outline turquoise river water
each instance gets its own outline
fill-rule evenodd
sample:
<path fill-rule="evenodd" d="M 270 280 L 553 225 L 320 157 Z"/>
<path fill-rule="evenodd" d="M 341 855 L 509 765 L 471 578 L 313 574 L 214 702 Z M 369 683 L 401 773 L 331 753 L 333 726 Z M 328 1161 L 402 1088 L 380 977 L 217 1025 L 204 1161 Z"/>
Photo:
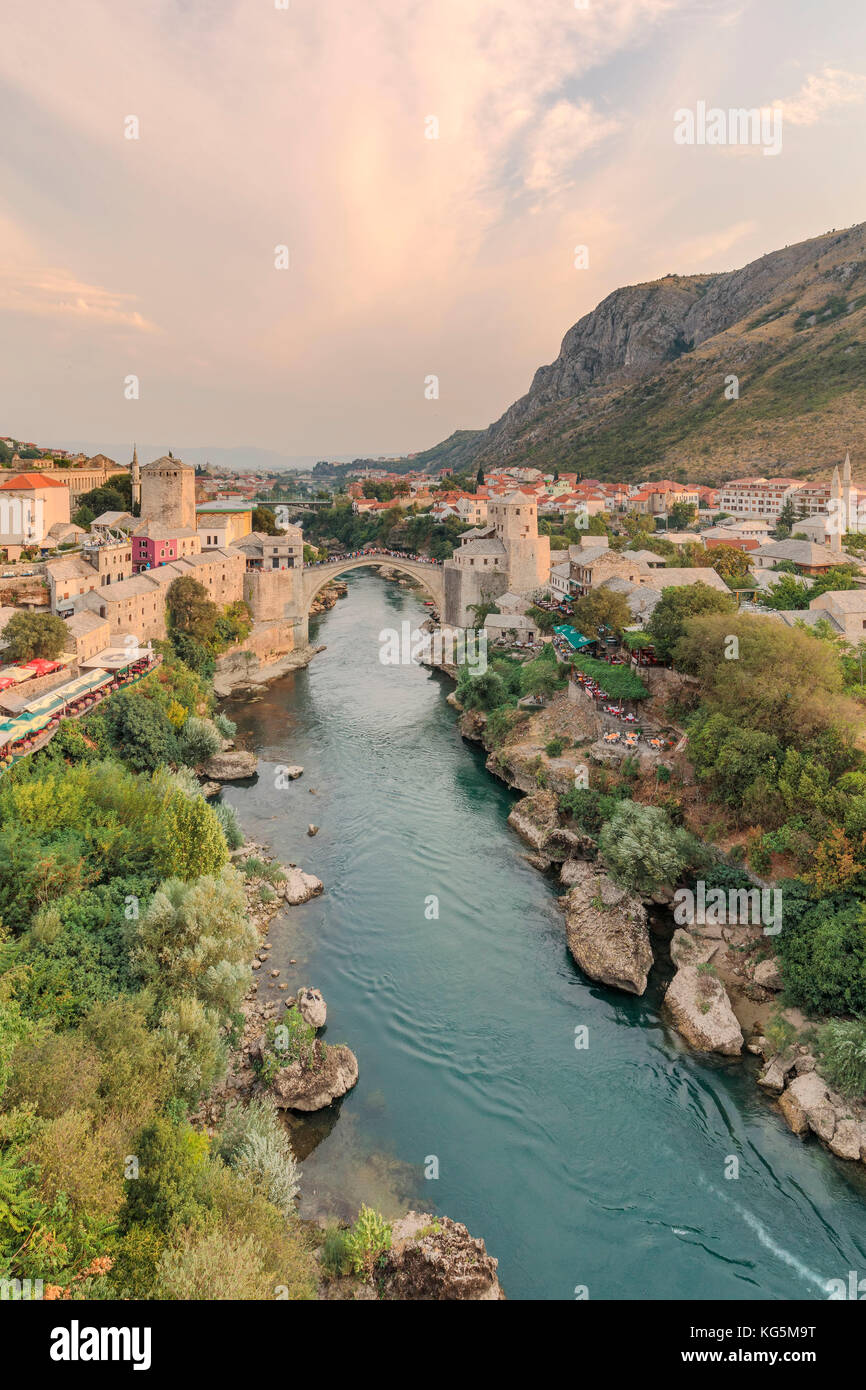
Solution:
<path fill-rule="evenodd" d="M 359 1058 L 360 1083 L 340 1105 L 295 1126 L 294 1143 L 303 1163 L 303 1214 L 351 1216 L 363 1200 L 393 1215 L 412 1206 L 449 1215 L 486 1240 L 509 1298 L 573 1299 L 582 1285 L 593 1299 L 825 1299 L 825 1280 L 866 1274 L 866 1173 L 793 1136 L 754 1082 L 754 1064 L 693 1057 L 659 1018 L 660 979 L 639 999 L 606 990 L 586 980 L 568 955 L 555 884 L 524 862 L 522 844 L 505 822 L 515 797 L 485 770 L 483 752 L 462 741 L 446 698 L 451 683 L 422 667 L 381 665 L 379 631 L 423 619 L 425 609 L 414 594 L 363 569 L 348 576 L 349 596 L 316 623 L 313 640 L 327 645 L 308 668 L 278 680 L 261 695 L 225 706 L 261 759 L 256 782 L 224 789 L 250 836 L 324 880 L 325 894 L 274 923 L 273 962 L 292 989 L 307 982 L 321 988 L 329 1006 L 327 1040 L 347 1042 Z M 303 764 L 303 778 L 277 788 L 278 767 Z M 575 1049 L 575 1028 L 588 1026 L 589 1048 Z M 731 1155 L 739 1160 L 739 1178 L 727 1178 Z"/>

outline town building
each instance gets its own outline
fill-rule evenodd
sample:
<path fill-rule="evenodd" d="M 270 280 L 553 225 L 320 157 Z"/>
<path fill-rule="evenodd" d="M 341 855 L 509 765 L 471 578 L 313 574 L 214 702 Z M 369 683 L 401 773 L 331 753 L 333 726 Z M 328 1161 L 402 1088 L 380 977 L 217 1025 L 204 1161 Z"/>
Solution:
<path fill-rule="evenodd" d="M 202 552 L 201 534 L 197 529 L 148 520 L 143 522 L 137 521 L 134 525 L 131 539 L 133 568 L 133 573 L 155 568 L 178 559 Z"/>

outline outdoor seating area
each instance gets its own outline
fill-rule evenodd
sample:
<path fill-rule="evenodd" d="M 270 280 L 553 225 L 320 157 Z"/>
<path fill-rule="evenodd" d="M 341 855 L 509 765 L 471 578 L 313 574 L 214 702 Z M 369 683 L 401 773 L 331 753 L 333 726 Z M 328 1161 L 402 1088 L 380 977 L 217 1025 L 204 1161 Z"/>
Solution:
<path fill-rule="evenodd" d="M 108 694 L 139 679 L 156 665 L 161 658 L 142 657 L 124 669 L 113 673 L 100 669 L 88 671 L 71 682 L 34 701 L 13 718 L 0 721 L 0 774 L 8 769 L 19 758 L 27 755 L 48 742 L 63 718 L 74 718 L 94 707 Z"/>

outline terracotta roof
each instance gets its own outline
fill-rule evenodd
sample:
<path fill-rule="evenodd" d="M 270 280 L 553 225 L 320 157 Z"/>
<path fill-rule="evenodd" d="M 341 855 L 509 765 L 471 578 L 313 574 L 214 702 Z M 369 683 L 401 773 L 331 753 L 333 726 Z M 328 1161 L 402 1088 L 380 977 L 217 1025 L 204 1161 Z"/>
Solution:
<path fill-rule="evenodd" d="M 11 478 L 0 483 L 0 489 L 14 490 L 33 489 L 47 487 L 54 487 L 65 488 L 64 483 L 52 477 L 38 473 L 20 473 Z"/>

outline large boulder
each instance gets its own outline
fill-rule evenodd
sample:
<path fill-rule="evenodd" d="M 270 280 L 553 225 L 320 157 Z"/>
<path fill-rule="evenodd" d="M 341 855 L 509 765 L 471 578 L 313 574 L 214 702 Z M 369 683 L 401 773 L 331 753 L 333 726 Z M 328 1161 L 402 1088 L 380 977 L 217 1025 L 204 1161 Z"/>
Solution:
<path fill-rule="evenodd" d="M 327 1015 L 327 1006 L 320 991 L 306 986 L 298 991 L 296 1003 L 299 1012 L 306 1023 L 317 1030 L 325 1026 Z"/>
<path fill-rule="evenodd" d="M 327 1046 L 317 1041 L 313 1048 L 312 1065 L 297 1060 L 280 1069 L 271 1082 L 270 1093 L 279 1108 L 308 1112 L 323 1109 L 353 1088 L 357 1081 L 359 1072 L 357 1059 L 351 1050 L 344 1045 Z"/>
<path fill-rule="evenodd" d="M 255 775 L 257 767 L 257 756 L 249 751 L 234 749 L 219 752 L 213 755 L 204 766 L 203 771 L 206 778 L 220 783 L 246 779 Z"/>
<path fill-rule="evenodd" d="M 664 1003 L 676 1028 L 688 1043 L 697 1050 L 731 1056 L 739 1056 L 743 1046 L 743 1036 L 724 987 L 719 979 L 708 972 L 699 971 L 695 964 L 683 964 L 677 971 L 666 992 Z"/>
<path fill-rule="evenodd" d="M 755 968 L 753 977 L 755 983 L 773 992 L 781 991 L 783 987 L 783 982 L 777 962 L 773 959 L 767 959 L 758 963 Z"/>
<path fill-rule="evenodd" d="M 296 868 L 289 868 L 286 872 L 286 878 L 283 891 L 286 901 L 291 905 L 299 905 L 322 893 L 324 885 L 321 880 Z"/>
<path fill-rule="evenodd" d="M 836 1115 L 829 1098 L 829 1087 L 816 1070 L 796 1076 L 779 1098 L 779 1106 L 789 1126 L 794 1133 L 803 1134 L 811 1130 L 827 1143 L 832 1139 L 836 1126 Z"/>
<path fill-rule="evenodd" d="M 495 1301 L 505 1298 L 497 1277 L 498 1261 L 487 1253 L 483 1240 L 472 1237 L 465 1226 L 448 1218 L 411 1212 L 393 1224 L 391 1248 L 385 1253 L 377 1267 L 375 1278 L 380 1298 L 391 1300 L 446 1301 Z"/>
<path fill-rule="evenodd" d="M 536 851 L 542 850 L 550 836 L 558 829 L 558 805 L 556 796 L 552 791 L 544 790 L 525 797 L 514 806 L 508 818 L 508 822 L 527 843 Z"/>
<path fill-rule="evenodd" d="M 612 880 L 589 863 L 570 859 L 569 877 L 573 885 L 562 901 L 566 916 L 567 945 L 575 961 L 587 975 L 609 987 L 640 995 L 644 993 L 653 959 L 645 908 L 638 897 L 614 884 Z"/>

